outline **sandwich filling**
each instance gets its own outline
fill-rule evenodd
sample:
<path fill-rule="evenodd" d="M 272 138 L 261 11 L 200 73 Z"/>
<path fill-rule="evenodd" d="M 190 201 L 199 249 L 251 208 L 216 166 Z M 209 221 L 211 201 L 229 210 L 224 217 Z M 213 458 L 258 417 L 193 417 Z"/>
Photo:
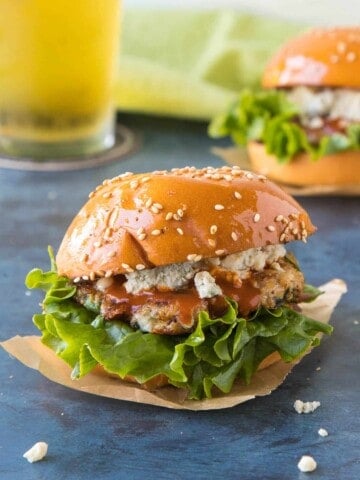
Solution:
<path fill-rule="evenodd" d="M 360 93 L 359 89 L 333 88 L 314 88 L 302 86 L 291 88 L 254 92 L 243 90 L 238 99 L 227 112 L 214 118 L 209 128 L 209 134 L 213 137 L 222 137 L 230 135 L 236 144 L 245 145 L 251 141 L 259 141 L 265 145 L 267 153 L 275 155 L 280 163 L 285 163 L 290 161 L 298 154 L 302 152 L 309 154 L 312 160 L 316 160 L 326 155 L 346 151 L 360 149 Z"/>
<path fill-rule="evenodd" d="M 304 279 L 302 273 L 287 255 L 283 245 L 269 245 L 261 248 L 253 248 L 243 252 L 199 261 L 168 265 L 92 281 L 83 281 L 76 284 L 76 300 L 87 308 L 99 313 L 107 320 L 122 320 L 145 332 L 170 335 L 177 335 L 192 332 L 196 327 L 196 320 L 200 311 L 207 311 L 211 318 L 221 317 L 228 308 L 227 297 L 237 302 L 239 311 L 243 318 L 248 318 L 261 307 L 272 309 L 284 304 L 289 305 L 301 302 L 304 288 Z"/>

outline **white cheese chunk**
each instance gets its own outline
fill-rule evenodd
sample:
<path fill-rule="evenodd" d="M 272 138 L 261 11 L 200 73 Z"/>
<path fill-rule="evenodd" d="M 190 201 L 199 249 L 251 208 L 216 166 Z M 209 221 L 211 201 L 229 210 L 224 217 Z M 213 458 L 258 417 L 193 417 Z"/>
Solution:
<path fill-rule="evenodd" d="M 242 278 L 246 278 L 250 270 L 260 271 L 264 269 L 266 265 L 270 265 L 277 261 L 280 258 L 286 256 L 286 248 L 280 244 L 278 245 L 270 245 L 260 248 L 253 248 L 242 252 L 229 255 L 220 260 L 221 267 L 235 272 Z"/>
<path fill-rule="evenodd" d="M 326 429 L 322 428 L 321 427 L 318 431 L 318 434 L 323 437 L 329 436 L 328 435 L 328 433 Z"/>
<path fill-rule="evenodd" d="M 308 87 L 300 86 L 289 90 L 287 96 L 290 101 L 297 105 L 301 114 L 306 117 L 322 117 L 327 116 L 333 119 L 338 118 L 353 121 L 360 121 L 360 91 L 348 89 L 333 89 L 329 88 L 318 90 L 314 90 Z"/>
<path fill-rule="evenodd" d="M 216 283 L 215 279 L 211 276 L 209 272 L 205 271 L 201 271 L 196 274 L 194 278 L 194 283 L 200 298 L 211 298 L 218 295 L 222 295 L 222 290 Z"/>
<path fill-rule="evenodd" d="M 36 462 L 41 460 L 46 456 L 48 449 L 48 444 L 44 442 L 37 442 L 37 443 L 33 445 L 30 449 L 23 454 L 23 457 L 27 459 L 30 463 Z"/>
<path fill-rule="evenodd" d="M 315 411 L 321 404 L 319 401 L 305 402 L 304 402 L 300 400 L 296 400 L 294 403 L 294 408 L 298 414 L 307 413 L 311 413 Z"/>
<path fill-rule="evenodd" d="M 186 287 L 199 271 L 204 271 L 211 268 L 212 265 L 219 266 L 223 269 L 235 272 L 242 279 L 248 277 L 251 270 L 259 271 L 263 270 L 266 266 L 274 266 L 274 268 L 280 268 L 277 262 L 280 258 L 286 256 L 286 250 L 284 246 L 280 244 L 278 245 L 268 245 L 264 247 L 252 248 L 245 251 L 223 257 L 216 257 L 196 262 L 189 262 L 167 265 L 133 272 L 125 275 L 127 280 L 124 285 L 128 293 L 134 294 L 154 288 L 161 290 L 177 290 Z M 101 290 L 104 285 L 98 281 L 97 288 Z M 222 294 L 215 292 L 212 296 Z M 198 283 L 202 282 L 199 276 Z M 216 292 L 220 291 L 218 286 Z M 209 277 L 206 277 L 208 281 L 209 284 Z M 211 298 L 207 296 L 202 298 Z"/>
<path fill-rule="evenodd" d="M 126 275 L 127 280 L 124 285 L 128 293 L 137 293 L 144 290 L 148 290 L 155 287 L 162 289 L 176 290 L 186 286 L 199 269 L 199 262 L 187 262 L 183 263 L 174 264 L 133 272 Z"/>
<path fill-rule="evenodd" d="M 317 467 L 317 464 L 313 457 L 308 455 L 303 455 L 298 463 L 298 467 L 301 472 L 310 472 L 314 471 Z"/>

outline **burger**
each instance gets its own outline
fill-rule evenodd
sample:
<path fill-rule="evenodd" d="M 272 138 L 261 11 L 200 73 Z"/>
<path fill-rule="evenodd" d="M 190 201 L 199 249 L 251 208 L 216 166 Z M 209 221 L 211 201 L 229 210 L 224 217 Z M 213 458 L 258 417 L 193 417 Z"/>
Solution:
<path fill-rule="evenodd" d="M 263 91 L 243 91 L 228 112 L 214 119 L 210 126 L 210 136 L 217 137 L 230 135 L 236 144 L 246 145 L 252 169 L 277 181 L 292 185 L 312 185 L 317 184 L 339 186 L 360 184 L 360 74 L 360 27 L 329 28 L 318 28 L 307 32 L 285 44 L 268 63 L 262 78 Z"/>
<path fill-rule="evenodd" d="M 265 177 L 233 167 L 199 169 L 188 167 L 142 174 L 126 173 L 105 181 L 90 194 L 88 200 L 70 224 L 55 258 L 50 248 L 51 270 L 47 272 L 35 268 L 27 275 L 27 288 L 39 288 L 45 291 L 41 314 L 34 315 L 34 323 L 42 333 L 42 342 L 72 367 L 72 378 L 79 378 L 96 369 L 123 380 L 136 382 L 150 389 L 167 384 L 187 390 L 189 398 L 198 399 L 229 392 L 237 378 L 249 383 L 255 371 L 281 359 L 287 363 L 298 358 L 319 342 L 318 333 L 331 333 L 332 327 L 304 316 L 298 306 L 299 302 L 310 301 L 321 293 L 306 283 L 295 257 L 286 251 L 285 243 L 298 240 L 305 242 L 315 229 L 306 211 L 291 197 Z"/>

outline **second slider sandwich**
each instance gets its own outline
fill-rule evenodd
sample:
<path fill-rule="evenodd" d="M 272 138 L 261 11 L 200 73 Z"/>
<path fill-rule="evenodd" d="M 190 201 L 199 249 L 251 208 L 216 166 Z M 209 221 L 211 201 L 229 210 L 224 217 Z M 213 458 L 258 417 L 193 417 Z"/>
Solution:
<path fill-rule="evenodd" d="M 316 28 L 288 41 L 270 60 L 263 73 L 262 82 L 263 89 L 257 92 L 243 91 L 230 110 L 213 121 L 209 131 L 214 137 L 230 135 L 236 144 L 246 145 L 252 169 L 282 183 L 293 185 L 299 185 L 360 186 L 360 27 L 343 27 L 339 28 Z"/>
<path fill-rule="evenodd" d="M 73 378 L 79 378 L 98 366 L 110 374 L 150 386 L 168 383 L 188 390 L 190 398 L 210 397 L 214 386 L 225 393 L 230 391 L 235 379 L 241 378 L 248 382 L 255 371 L 281 359 L 291 361 L 302 355 L 312 346 L 318 344 L 318 332 L 330 333 L 331 327 L 305 317 L 297 307 L 297 303 L 314 299 L 320 292 L 307 285 L 294 257 L 287 253 L 285 244 L 295 240 L 305 241 L 315 230 L 307 213 L 295 200 L 263 176 L 231 167 L 197 169 L 192 166 L 179 169 L 141 174 L 127 173 L 105 181 L 89 195 L 89 200 L 75 217 L 64 237 L 50 273 L 35 269 L 27 277 L 28 288 L 43 288 L 46 292 L 42 314 L 35 315 L 34 321 L 43 334 L 43 341 L 73 367 Z"/>

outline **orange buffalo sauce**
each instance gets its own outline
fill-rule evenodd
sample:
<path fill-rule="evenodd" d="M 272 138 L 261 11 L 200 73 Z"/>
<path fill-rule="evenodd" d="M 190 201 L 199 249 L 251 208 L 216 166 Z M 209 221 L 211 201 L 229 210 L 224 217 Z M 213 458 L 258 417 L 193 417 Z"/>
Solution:
<path fill-rule="evenodd" d="M 148 303 L 163 305 L 172 305 L 177 317 L 178 321 L 185 329 L 192 327 L 196 313 L 202 310 L 208 310 L 211 316 L 214 318 L 222 316 L 226 311 L 227 307 L 224 297 L 230 297 L 238 303 L 239 310 L 239 314 L 246 317 L 250 312 L 256 310 L 260 302 L 260 292 L 257 288 L 253 287 L 249 281 L 245 280 L 236 286 L 222 279 L 216 279 L 223 292 L 223 296 L 217 296 L 210 299 L 200 299 L 194 286 L 185 290 L 171 291 L 160 291 L 153 289 L 135 294 L 128 293 L 125 288 L 123 282 L 122 277 L 115 277 L 112 285 L 106 289 L 106 296 L 109 301 L 117 305 L 117 310 L 123 315 L 130 316 L 136 312 L 138 308 L 142 307 Z"/>

